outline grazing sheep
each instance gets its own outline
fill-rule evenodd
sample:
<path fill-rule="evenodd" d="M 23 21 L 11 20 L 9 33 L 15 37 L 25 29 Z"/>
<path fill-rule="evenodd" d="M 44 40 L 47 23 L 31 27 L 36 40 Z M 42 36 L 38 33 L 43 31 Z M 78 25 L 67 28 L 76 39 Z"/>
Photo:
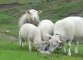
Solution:
<path fill-rule="evenodd" d="M 28 41 L 29 45 L 29 51 L 33 50 L 32 49 L 32 45 L 31 45 L 33 41 L 35 48 L 38 50 L 36 51 L 40 51 L 42 46 L 41 34 L 39 28 L 33 25 L 34 24 L 27 23 L 25 24 L 23 24 L 19 31 L 19 36 L 20 42 L 20 46 L 22 49 L 24 41 Z"/>
<path fill-rule="evenodd" d="M 66 18 L 65 18 L 61 20 L 56 22 L 54 28 L 54 37 L 56 38 L 49 40 L 50 44 L 49 51 L 54 51 L 54 50 L 62 41 L 64 50 L 65 54 L 66 52 L 66 48 L 65 50 L 64 43 L 67 42 L 68 44 L 68 55 L 71 56 L 71 50 L 70 52 L 71 42 L 74 41 L 76 46 L 75 49 L 75 53 L 78 53 L 78 41 L 81 40 L 79 39 L 83 37 L 83 18 L 79 17 L 68 17 Z"/>
<path fill-rule="evenodd" d="M 38 24 L 38 28 L 39 28 L 41 32 L 41 36 L 42 40 L 46 43 L 44 43 L 42 48 L 43 50 L 47 47 L 45 46 L 48 46 L 50 37 L 49 39 L 49 37 L 53 35 L 53 30 L 54 24 L 49 20 L 43 20 Z"/>
<path fill-rule="evenodd" d="M 27 23 L 31 23 L 37 26 L 39 22 L 39 18 L 38 13 L 39 15 L 42 11 L 41 10 L 37 11 L 33 9 L 29 10 L 28 11 L 27 9 L 26 14 L 22 15 L 22 16 L 19 20 L 18 25 L 20 28 L 23 24 Z"/>

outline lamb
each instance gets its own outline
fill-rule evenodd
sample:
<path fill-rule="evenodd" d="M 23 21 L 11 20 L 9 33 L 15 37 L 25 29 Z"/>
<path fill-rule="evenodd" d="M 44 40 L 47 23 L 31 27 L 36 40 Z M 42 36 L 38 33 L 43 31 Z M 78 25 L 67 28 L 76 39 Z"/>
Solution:
<path fill-rule="evenodd" d="M 26 23 L 30 23 L 36 25 L 37 26 L 39 22 L 39 18 L 38 13 L 39 15 L 42 11 L 41 10 L 37 11 L 33 9 L 29 10 L 28 11 L 27 9 L 26 14 L 22 15 L 22 16 L 19 20 L 18 24 L 19 28 L 24 24 Z"/>
<path fill-rule="evenodd" d="M 39 28 L 35 26 L 34 25 L 29 23 L 24 23 L 26 24 L 23 24 L 19 31 L 19 35 L 20 43 L 20 48 L 24 47 L 23 46 L 24 41 L 28 41 L 29 45 L 29 51 L 32 51 L 32 45 L 31 45 L 33 41 L 35 48 L 38 50 L 36 51 L 41 51 L 42 45 L 41 34 Z"/>
<path fill-rule="evenodd" d="M 65 50 L 64 43 L 67 42 L 68 42 L 68 55 L 71 56 L 71 52 L 70 48 L 71 46 L 71 42 L 74 41 L 76 46 L 75 49 L 75 53 L 78 53 L 78 43 L 81 37 L 82 39 L 83 35 L 83 18 L 81 17 L 74 16 L 72 17 L 68 17 L 56 22 L 54 28 L 54 38 L 50 40 L 49 41 L 50 44 L 49 51 L 54 51 L 54 50 L 61 42 L 63 45 L 64 51 L 66 54 L 66 48 Z"/>
<path fill-rule="evenodd" d="M 39 28 L 41 32 L 41 37 L 42 39 L 45 43 L 43 45 L 42 49 L 45 50 L 46 46 L 48 46 L 50 37 L 51 36 L 53 35 L 53 29 L 54 25 L 50 20 L 44 19 L 46 20 L 42 20 L 38 25 L 38 29 Z"/>

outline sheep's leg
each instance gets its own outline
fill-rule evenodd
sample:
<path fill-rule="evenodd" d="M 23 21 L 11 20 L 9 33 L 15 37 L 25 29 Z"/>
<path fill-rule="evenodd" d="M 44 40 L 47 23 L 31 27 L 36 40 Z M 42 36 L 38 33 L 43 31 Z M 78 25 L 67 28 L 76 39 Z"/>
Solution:
<path fill-rule="evenodd" d="M 29 51 L 32 51 L 32 44 L 30 40 L 29 43 Z"/>
<path fill-rule="evenodd" d="M 22 50 L 22 40 L 20 40 L 20 47 Z"/>
<path fill-rule="evenodd" d="M 24 44 L 24 42 L 21 37 L 20 42 L 20 46 L 21 50 Z"/>
<path fill-rule="evenodd" d="M 24 45 L 24 41 L 22 41 L 22 48 Z"/>
<path fill-rule="evenodd" d="M 71 56 L 71 49 L 70 51 L 71 45 L 71 41 L 68 41 L 68 56 Z"/>
<path fill-rule="evenodd" d="M 76 41 L 75 44 L 76 45 L 75 48 L 75 52 L 77 55 L 78 51 L 78 47 L 79 41 Z"/>
<path fill-rule="evenodd" d="M 66 49 L 63 43 L 62 45 L 63 49 L 63 53 L 66 54 Z"/>
<path fill-rule="evenodd" d="M 66 53 L 66 49 L 64 45 L 63 48 L 65 55 Z"/>

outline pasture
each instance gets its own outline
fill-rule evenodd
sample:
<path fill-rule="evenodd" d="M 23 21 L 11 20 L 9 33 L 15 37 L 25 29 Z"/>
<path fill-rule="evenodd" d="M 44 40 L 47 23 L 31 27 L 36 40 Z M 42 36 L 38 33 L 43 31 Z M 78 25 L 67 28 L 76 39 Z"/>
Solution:
<path fill-rule="evenodd" d="M 76 54 L 74 53 L 74 49 L 75 45 L 73 44 L 72 43 L 71 48 L 72 56 L 70 57 L 65 54 L 63 54 L 62 50 L 58 51 L 55 50 L 54 52 L 49 55 L 43 54 L 40 53 L 35 50 L 33 46 L 33 51 L 31 52 L 30 53 L 28 49 L 28 45 L 26 42 L 25 44 L 23 48 L 24 49 L 20 49 L 19 47 L 18 36 L 19 27 L 18 29 L 18 21 L 21 16 L 22 15 L 26 12 L 24 11 L 30 9 L 42 10 L 42 13 L 39 15 L 40 19 L 40 20 L 45 19 L 50 19 L 54 24 L 56 21 L 68 16 L 79 16 L 83 17 L 83 1 L 79 2 L 81 1 L 76 1 L 66 2 L 66 0 L 55 0 L 50 2 L 46 2 L 46 0 L 7 0 L 9 1 L 5 0 L 0 0 L 0 60 L 83 60 L 83 44 L 79 44 L 79 47 L 78 52 L 80 53 Z M 82 39 L 80 42 L 83 43 Z M 10 32 L 7 32 L 8 31 Z"/>
<path fill-rule="evenodd" d="M 77 54 L 74 53 L 74 49 L 75 45 L 73 43 L 71 48 L 72 56 L 70 57 L 68 56 L 61 51 L 63 50 L 57 51 L 55 50 L 54 52 L 49 55 L 45 54 L 42 54 L 38 52 L 34 49 L 34 48 L 33 46 L 33 51 L 31 52 L 30 53 L 28 49 L 28 45 L 26 42 L 25 44 L 23 48 L 24 49 L 20 49 L 19 47 L 19 43 L 17 42 L 0 42 L 0 60 L 83 60 L 83 45 L 80 44 L 79 47 L 79 53 Z"/>

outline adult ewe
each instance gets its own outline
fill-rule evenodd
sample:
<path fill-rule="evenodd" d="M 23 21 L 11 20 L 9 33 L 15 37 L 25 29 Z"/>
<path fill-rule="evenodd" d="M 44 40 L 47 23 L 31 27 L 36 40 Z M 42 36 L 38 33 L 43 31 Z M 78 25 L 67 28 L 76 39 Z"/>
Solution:
<path fill-rule="evenodd" d="M 50 51 L 54 51 L 55 48 L 56 48 L 57 45 L 59 45 L 62 42 L 64 44 L 65 42 L 68 42 L 68 55 L 71 56 L 71 51 L 70 51 L 71 43 L 72 41 L 75 41 L 75 45 L 77 46 L 75 47 L 75 53 L 78 53 L 78 42 L 80 40 L 80 38 L 82 38 L 83 37 L 83 18 L 80 17 L 68 17 L 61 20 L 60 21 L 58 21 L 55 23 L 55 26 L 54 26 L 54 36 L 56 37 L 55 38 L 48 41 L 50 42 L 50 47 L 49 48 Z M 66 49 L 64 48 L 64 52 L 66 53 Z M 59 41 L 59 42 L 58 41 Z M 63 46 L 64 47 L 64 46 Z"/>
<path fill-rule="evenodd" d="M 39 18 L 38 13 L 39 15 L 42 11 L 41 10 L 37 11 L 33 9 L 29 10 L 28 11 L 27 9 L 26 14 L 22 15 L 22 16 L 19 20 L 18 25 L 20 28 L 23 24 L 27 23 L 30 23 L 36 25 L 37 26 L 39 22 Z"/>
<path fill-rule="evenodd" d="M 20 42 L 20 46 L 22 49 L 24 41 L 28 41 L 29 45 L 29 51 L 31 51 L 32 50 L 32 46 L 31 45 L 33 41 L 35 48 L 38 50 L 36 51 L 41 51 L 42 45 L 41 34 L 39 28 L 38 28 L 32 24 L 28 23 L 24 24 L 23 24 L 19 31 L 19 36 Z"/>
<path fill-rule="evenodd" d="M 38 28 L 40 29 L 41 33 L 41 37 L 43 41 L 47 41 L 43 44 L 43 49 L 42 47 L 43 51 L 46 47 L 47 45 L 48 47 L 50 36 L 54 35 L 53 34 L 53 30 L 54 24 L 49 20 L 45 20 L 47 19 L 43 20 L 38 24 Z"/>

